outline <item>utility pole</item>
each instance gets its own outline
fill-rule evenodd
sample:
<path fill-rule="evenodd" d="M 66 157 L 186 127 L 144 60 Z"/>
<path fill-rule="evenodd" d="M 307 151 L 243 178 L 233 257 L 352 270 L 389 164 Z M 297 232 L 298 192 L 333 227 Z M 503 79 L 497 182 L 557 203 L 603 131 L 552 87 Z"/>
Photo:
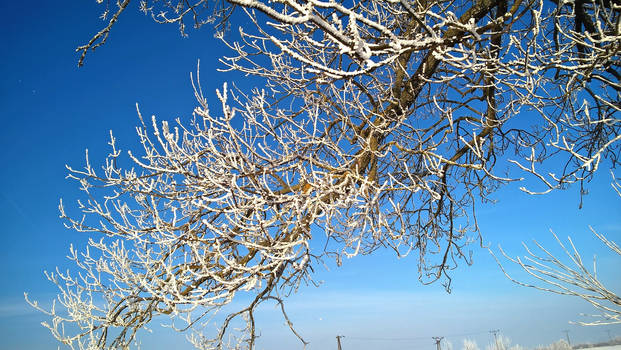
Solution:
<path fill-rule="evenodd" d="M 437 349 L 437 350 L 441 350 L 441 346 L 440 344 L 441 340 L 445 337 L 433 337 L 431 338 L 435 341 Z"/>
<path fill-rule="evenodd" d="M 337 341 L 338 350 L 342 350 L 341 343 L 341 338 L 345 337 L 341 335 L 337 335 L 336 337 Z"/>
<path fill-rule="evenodd" d="M 606 330 L 607 333 L 610 341 L 612 341 L 611 332 L 611 330 Z"/>
<path fill-rule="evenodd" d="M 494 329 L 496 330 L 490 330 L 489 332 L 494 335 L 495 342 L 496 348 L 496 350 L 500 350 L 499 348 L 498 337 L 498 333 L 501 331 L 498 329 Z"/>
<path fill-rule="evenodd" d="M 566 335 L 567 341 L 569 346 L 571 347 L 571 344 L 569 336 L 569 330 L 563 330 L 562 333 L 563 331 Z"/>

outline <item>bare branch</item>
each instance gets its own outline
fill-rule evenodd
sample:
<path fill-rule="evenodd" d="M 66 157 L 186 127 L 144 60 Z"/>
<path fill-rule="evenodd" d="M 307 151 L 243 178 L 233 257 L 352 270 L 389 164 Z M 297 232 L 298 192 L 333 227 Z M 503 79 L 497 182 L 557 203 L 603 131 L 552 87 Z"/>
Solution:
<path fill-rule="evenodd" d="M 578 184 L 582 194 L 596 170 L 618 164 L 621 141 L 619 62 L 621 9 L 617 2 L 528 0 L 425 1 L 395 0 L 328 1 L 318 0 L 230 0 L 224 1 L 144 0 L 139 8 L 159 23 L 176 23 L 184 36 L 187 20 L 197 28 L 209 22 L 231 51 L 221 58 L 222 68 L 264 78 L 264 86 L 246 92 L 225 86 L 216 92 L 217 113 L 211 111 L 198 81 L 193 83 L 197 103 L 192 120 L 162 121 L 141 118 L 137 133 L 143 149 L 121 152 L 111 134 L 111 151 L 101 169 L 92 167 L 87 157 L 84 169 L 67 168 L 83 193 L 76 216 L 60 202 L 60 214 L 67 227 L 93 235 L 84 253 L 72 248 L 69 257 L 78 266 L 78 275 L 57 271 L 46 276 L 59 287 L 58 309 L 48 310 L 52 335 L 72 348 L 123 348 L 134 344 L 137 330 L 147 327 L 155 317 L 168 317 L 173 328 L 181 332 L 195 332 L 191 342 L 201 349 L 253 348 L 257 335 L 255 314 L 258 304 L 276 299 L 292 332 L 304 343 L 284 312 L 283 298 L 312 280 L 313 268 L 331 259 L 339 265 L 349 258 L 387 248 L 400 257 L 414 254 L 421 283 L 442 282 L 450 292 L 451 272 L 459 263 L 472 263 L 468 245 L 481 240 L 475 206 L 489 200 L 498 186 L 530 176 L 538 181 L 525 191 L 536 195 Z M 516 262 L 541 281 L 550 281 L 549 290 L 571 295 L 568 284 L 591 291 L 588 300 L 609 314 L 616 309 L 605 305 L 606 295 L 594 273 L 588 271 L 572 244 L 564 248 L 575 267 L 571 268 L 545 251 Z M 115 2 L 117 9 L 105 28 L 79 49 L 81 65 L 87 52 L 102 45 L 130 1 Z M 236 42 L 225 33 L 235 16 L 246 16 Z M 220 329 L 216 336 L 201 331 L 214 324 Z M 612 250 L 617 246 L 598 235 Z"/>

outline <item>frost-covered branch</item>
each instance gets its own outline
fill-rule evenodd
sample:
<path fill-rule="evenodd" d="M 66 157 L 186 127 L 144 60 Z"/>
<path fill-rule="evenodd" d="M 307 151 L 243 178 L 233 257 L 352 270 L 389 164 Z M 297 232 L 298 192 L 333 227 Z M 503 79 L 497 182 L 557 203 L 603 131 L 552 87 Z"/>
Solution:
<path fill-rule="evenodd" d="M 602 313 L 598 315 L 592 315 L 600 319 L 590 322 L 577 322 L 582 325 L 593 325 L 616 324 L 621 323 L 621 297 L 614 291 L 600 281 L 597 274 L 597 268 L 595 256 L 593 259 L 592 268 L 588 268 L 570 237 L 569 236 L 566 245 L 558 238 L 556 234 L 552 233 L 558 244 L 565 254 L 565 258 L 556 255 L 535 240 L 534 245 L 539 249 L 536 251 L 524 244 L 527 256 L 514 258 L 509 256 L 501 249 L 502 254 L 508 259 L 519 266 L 539 283 L 534 284 L 523 282 L 510 276 L 499 261 L 497 261 L 505 275 L 512 281 L 520 285 L 556 294 L 576 296 L 587 301 Z M 592 232 L 603 244 L 621 259 L 621 248 L 612 240 L 590 228 Z M 616 180 L 612 185 L 615 190 L 620 186 Z"/>
<path fill-rule="evenodd" d="M 413 253 L 422 283 L 440 281 L 450 291 L 450 272 L 459 262 L 471 263 L 468 244 L 481 240 L 475 208 L 503 184 L 532 175 L 538 188 L 523 188 L 530 193 L 545 193 L 579 182 L 581 194 L 598 168 L 617 165 L 620 147 L 619 54 L 621 9 L 616 1 L 493 0 L 459 1 L 366 0 L 362 1 L 283 0 L 171 1 L 142 1 L 139 8 L 160 23 L 177 23 L 184 34 L 187 20 L 197 27 L 214 22 L 217 36 L 231 49 L 221 57 L 222 68 L 264 78 L 264 86 L 249 91 L 225 87 L 217 92 L 219 114 L 210 110 L 199 84 L 194 85 L 198 105 L 191 120 L 143 122 L 137 130 L 143 149 L 122 153 L 111 136 L 111 151 L 102 169 L 91 166 L 88 156 L 84 169 L 69 168 L 69 177 L 77 181 L 84 194 L 77 215 L 60 203 L 61 215 L 69 228 L 94 233 L 85 253 L 72 249 L 70 257 L 81 270 L 77 275 L 57 272 L 47 276 L 60 287 L 59 305 L 65 310 L 52 312 L 51 332 L 60 340 L 76 348 L 112 348 L 132 345 L 137 332 L 158 317 L 168 317 L 174 329 L 194 333 L 191 340 L 198 348 L 253 347 L 257 333 L 254 314 L 260 304 L 273 300 L 280 304 L 303 283 L 312 283 L 312 269 L 330 258 L 339 265 L 348 258 L 382 249 L 392 249 L 399 258 Z M 118 2 L 105 28 L 77 50 L 83 55 L 104 43 L 121 14 L 131 6 L 130 1 Z M 243 20 L 236 36 L 226 28 Z M 208 332 L 209 325 L 217 324 L 219 332 Z"/>

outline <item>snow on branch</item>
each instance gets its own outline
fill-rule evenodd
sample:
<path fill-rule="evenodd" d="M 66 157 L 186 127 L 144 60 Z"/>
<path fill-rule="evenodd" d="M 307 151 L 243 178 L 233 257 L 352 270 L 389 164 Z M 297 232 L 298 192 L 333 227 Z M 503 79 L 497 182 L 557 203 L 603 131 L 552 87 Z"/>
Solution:
<path fill-rule="evenodd" d="M 123 348 L 135 343 L 136 333 L 158 317 L 168 317 L 174 330 L 192 332 L 191 341 L 200 349 L 253 348 L 257 337 L 255 313 L 260 303 L 277 302 L 289 327 L 304 345 L 304 338 L 292 326 L 282 303 L 303 284 L 314 283 L 311 271 L 329 258 L 340 264 L 349 258 L 387 248 L 400 257 L 414 255 L 421 283 L 441 282 L 450 291 L 450 272 L 460 263 L 471 263 L 468 245 L 481 240 L 475 206 L 489 200 L 498 186 L 530 176 L 535 180 L 523 185 L 530 194 L 545 193 L 577 183 L 582 194 L 596 170 L 617 164 L 621 145 L 619 54 L 621 9 L 616 1 L 497 0 L 453 1 L 368 0 L 362 1 L 280 0 L 174 1 L 144 0 L 139 8 L 160 23 L 177 23 L 184 34 L 188 20 L 198 28 L 209 22 L 230 50 L 221 57 L 222 68 L 264 79 L 263 86 L 245 92 L 225 85 L 216 92 L 217 115 L 209 108 L 199 82 L 193 82 L 198 105 L 191 120 L 161 121 L 141 118 L 137 133 L 143 149 L 122 152 L 111 134 L 111 151 L 101 169 L 91 165 L 88 155 L 84 169 L 68 167 L 70 179 L 76 180 L 84 195 L 77 203 L 78 215 L 61 203 L 61 216 L 69 228 L 92 233 L 86 251 L 69 253 L 80 273 L 54 272 L 47 277 L 61 288 L 57 303 L 64 311 L 46 310 L 53 318 L 48 326 L 56 338 L 74 348 Z M 131 1 L 122 1 L 102 31 L 79 49 L 81 65 L 87 52 L 102 45 Z M 226 30 L 233 23 L 246 23 L 235 36 Z M 205 330 L 217 325 L 217 335 Z"/>
<path fill-rule="evenodd" d="M 537 283 L 528 283 L 514 278 L 508 273 L 498 259 L 495 259 L 504 273 L 510 280 L 519 285 L 557 294 L 575 296 L 583 299 L 588 302 L 601 313 L 593 316 L 597 320 L 585 322 L 576 322 L 581 325 L 596 325 L 617 324 L 621 323 L 621 297 L 614 291 L 600 281 L 597 271 L 596 257 L 594 255 L 591 269 L 587 265 L 570 237 L 567 238 L 567 243 L 563 243 L 553 231 L 552 233 L 557 243 L 562 249 L 564 256 L 559 256 L 536 241 L 534 241 L 535 250 L 523 244 L 527 254 L 523 257 L 511 257 L 500 248 L 501 253 L 510 261 L 516 264 L 532 278 Z M 609 249 L 621 259 L 621 249 L 618 244 L 590 227 L 591 232 Z M 612 187 L 616 190 L 619 184 L 615 178 Z"/>

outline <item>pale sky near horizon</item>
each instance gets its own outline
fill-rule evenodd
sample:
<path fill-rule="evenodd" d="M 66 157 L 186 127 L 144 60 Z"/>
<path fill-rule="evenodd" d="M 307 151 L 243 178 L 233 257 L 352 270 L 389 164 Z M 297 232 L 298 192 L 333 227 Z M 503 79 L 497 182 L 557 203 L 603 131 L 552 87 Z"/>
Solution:
<path fill-rule="evenodd" d="M 94 163 L 104 160 L 111 128 L 123 150 L 136 146 L 135 126 L 139 123 L 134 106 L 138 102 L 144 116 L 155 114 L 161 119 L 190 118 L 195 103 L 189 76 L 200 58 L 203 91 L 214 91 L 224 83 L 241 79 L 240 73 L 217 73 L 219 55 L 227 54 L 225 45 L 215 40 L 208 26 L 181 39 L 176 27 L 158 25 L 138 12 L 134 3 L 112 31 L 108 43 L 87 56 L 85 67 L 78 69 L 75 49 L 102 27 L 95 0 L 60 2 L 1 2 L 0 38 L 3 44 L 0 87 L 0 114 L 3 126 L 0 130 L 0 160 L 5 170 L 0 173 L 0 214 L 3 226 L 0 237 L 0 273 L 4 280 L 0 292 L 0 349 L 23 349 L 32 350 L 56 348 L 57 344 L 40 322 L 48 319 L 24 303 L 23 292 L 47 305 L 54 297 L 54 286 L 44 278 L 43 271 L 72 266 L 65 259 L 70 243 L 83 247 L 87 236 L 64 229 L 57 215 L 60 196 L 70 206 L 80 196 L 77 184 L 66 179 L 65 163 L 79 168 L 84 162 L 84 149 L 88 148 Z M 565 337 L 563 330 L 568 330 L 573 343 L 607 341 L 609 333 L 621 337 L 621 326 L 583 327 L 567 322 L 587 319 L 578 314 L 594 311 L 581 299 L 547 294 L 518 286 L 506 279 L 487 250 L 473 244 L 474 266 L 460 266 L 453 274 L 453 291 L 449 296 L 440 284 L 424 286 L 417 281 L 416 256 L 398 260 L 390 251 L 346 260 L 341 268 L 328 263 L 330 270 L 319 268 L 315 278 L 324 283 L 319 288 L 305 287 L 287 301 L 289 317 L 301 334 L 311 343 L 308 349 L 336 349 L 335 335 L 343 335 L 343 349 L 436 349 L 431 336 L 444 336 L 458 350 L 464 338 L 475 339 L 482 350 L 493 339 L 490 330 L 498 329 L 514 343 L 529 347 L 550 343 Z M 621 241 L 621 200 L 610 189 L 610 175 L 605 168 L 588 187 L 584 208 L 578 211 L 578 188 L 535 198 L 518 191 L 518 185 L 506 186 L 493 196 L 499 203 L 480 206 L 479 218 L 484 244 L 496 250 L 499 243 L 513 256 L 525 254 L 519 243 L 536 239 L 555 250 L 550 229 L 563 238 L 570 234 L 587 261 L 597 253 L 601 279 L 619 293 L 621 289 L 621 260 L 607 251 L 589 231 L 589 225 L 617 242 Z M 288 330 L 274 307 L 265 305 L 259 316 L 259 349 L 302 349 L 301 345 Z M 165 331 L 158 330 L 142 339 L 145 349 L 191 349 L 190 345 Z M 512 273 L 520 272 L 508 264 Z"/>

